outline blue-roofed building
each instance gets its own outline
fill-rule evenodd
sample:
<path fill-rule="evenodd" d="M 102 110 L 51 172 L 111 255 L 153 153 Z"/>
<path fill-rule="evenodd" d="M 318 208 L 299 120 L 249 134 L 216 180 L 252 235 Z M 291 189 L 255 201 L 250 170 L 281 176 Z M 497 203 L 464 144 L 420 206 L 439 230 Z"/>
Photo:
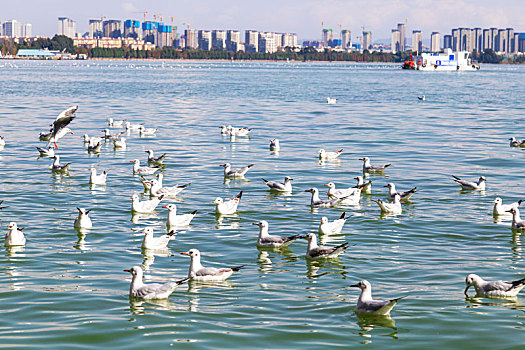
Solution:
<path fill-rule="evenodd" d="M 136 39 L 139 37 L 140 26 L 140 22 L 141 21 L 128 19 L 124 23 L 124 37 L 127 38 L 131 38 L 129 37 Z"/>
<path fill-rule="evenodd" d="M 50 51 L 46 49 L 19 49 L 16 56 L 18 58 L 39 59 L 56 59 L 60 57 L 60 52 L 58 51 Z"/>

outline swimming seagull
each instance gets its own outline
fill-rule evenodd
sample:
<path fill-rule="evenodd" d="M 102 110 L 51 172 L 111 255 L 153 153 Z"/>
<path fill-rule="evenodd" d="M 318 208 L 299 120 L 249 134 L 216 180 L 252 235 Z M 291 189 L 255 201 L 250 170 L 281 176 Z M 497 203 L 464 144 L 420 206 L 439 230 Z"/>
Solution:
<path fill-rule="evenodd" d="M 113 140 L 114 149 L 115 148 L 119 148 L 123 150 L 125 150 L 127 147 L 126 143 L 127 139 L 121 136 L 119 140 Z"/>
<path fill-rule="evenodd" d="M 510 142 L 510 147 L 521 147 L 525 146 L 525 140 L 518 140 L 514 137 L 510 137 L 512 138 L 509 138 Z"/>
<path fill-rule="evenodd" d="M 148 164 L 151 165 L 153 164 L 158 165 L 162 165 L 162 163 L 165 159 L 167 154 L 165 153 L 164 152 L 161 156 L 155 157 L 153 151 L 154 150 L 147 150 L 144 152 L 148 153 Z"/>
<path fill-rule="evenodd" d="M 465 282 L 467 286 L 464 291 L 464 294 L 468 297 L 467 291 L 473 285 L 476 291 L 476 296 L 489 298 L 493 297 L 497 298 L 500 297 L 516 297 L 519 292 L 525 287 L 525 278 L 520 280 L 512 281 L 493 281 L 489 282 L 484 280 L 479 276 L 475 274 L 469 274 L 466 278 Z"/>
<path fill-rule="evenodd" d="M 270 151 L 277 152 L 280 150 L 280 144 L 279 140 L 275 138 L 276 139 L 270 139 Z"/>
<path fill-rule="evenodd" d="M 139 134 L 141 137 L 144 136 L 150 136 L 155 135 L 156 131 L 158 131 L 158 129 L 156 128 L 146 128 L 142 125 L 141 125 L 138 130 L 139 130 Z"/>
<path fill-rule="evenodd" d="M 518 208 L 516 207 L 511 209 L 507 211 L 513 215 L 513 216 L 511 228 L 515 230 L 525 230 L 525 220 L 522 220 L 520 217 L 520 213 Z"/>
<path fill-rule="evenodd" d="M 192 184 L 188 183 L 184 185 L 180 185 L 169 187 L 160 187 L 163 185 L 159 185 L 159 181 L 154 179 L 150 180 L 151 186 L 149 191 L 150 197 L 157 197 L 161 195 L 163 195 L 167 197 L 174 197 Z"/>
<path fill-rule="evenodd" d="M 417 192 L 417 188 L 415 187 L 412 189 L 408 191 L 400 192 L 396 191 L 396 188 L 394 183 L 389 183 L 383 187 L 389 187 L 389 197 L 390 199 L 394 199 L 395 195 L 398 194 L 402 200 L 409 200 L 412 195 Z"/>
<path fill-rule="evenodd" d="M 364 158 L 359 158 L 359 160 L 363 161 L 363 173 L 368 172 L 381 172 L 388 167 L 392 165 L 389 163 L 384 165 L 376 166 L 372 166 L 368 157 L 362 157 Z"/>
<path fill-rule="evenodd" d="M 329 198 L 340 198 L 347 197 L 346 200 L 355 201 L 359 201 L 360 197 L 360 193 L 361 191 L 357 188 L 353 187 L 345 189 L 340 189 L 336 190 L 336 185 L 332 182 L 324 185 L 330 188 L 329 189 L 327 193 Z"/>
<path fill-rule="evenodd" d="M 8 226 L 9 231 L 7 233 L 5 237 L 5 240 L 4 245 L 7 246 L 24 246 L 26 243 L 26 239 L 23 232 L 22 232 L 24 228 L 18 229 L 18 225 L 14 222 L 10 222 Z"/>
<path fill-rule="evenodd" d="M 329 199 L 325 199 L 321 200 L 319 197 L 319 190 L 316 188 L 311 188 L 306 190 L 305 191 L 305 192 L 309 192 L 312 194 L 311 201 L 310 205 L 313 207 L 329 207 L 338 205 L 344 202 L 344 201 L 347 197 Z"/>
<path fill-rule="evenodd" d="M 232 199 L 225 202 L 221 197 L 216 198 L 216 199 L 212 202 L 216 204 L 216 213 L 219 214 L 224 214 L 226 215 L 233 214 L 236 212 L 242 196 L 243 191 L 241 191 L 238 195 L 233 198 Z"/>
<path fill-rule="evenodd" d="M 100 153 L 101 151 L 102 145 L 100 141 L 97 142 L 99 143 L 94 144 L 90 142 L 87 149 L 89 153 Z"/>
<path fill-rule="evenodd" d="M 100 174 L 97 174 L 97 170 L 95 168 L 91 168 L 89 169 L 90 173 L 89 184 L 102 185 L 106 185 L 107 173 L 108 172 L 104 171 Z"/>
<path fill-rule="evenodd" d="M 194 211 L 188 214 L 177 215 L 177 209 L 175 204 L 170 204 L 162 207 L 169 210 L 166 226 L 167 226 L 169 230 L 170 227 L 175 227 L 188 226 L 196 215 L 197 210 Z"/>
<path fill-rule="evenodd" d="M 223 125 L 219 127 L 221 132 L 221 134 L 226 135 L 230 133 L 230 130 L 224 125 Z"/>
<path fill-rule="evenodd" d="M 230 136 L 232 137 L 241 136 L 249 136 L 249 133 L 253 130 L 245 127 L 239 128 L 238 128 L 230 126 L 227 127 L 230 129 Z"/>
<path fill-rule="evenodd" d="M 418 96 L 418 100 L 425 101 L 426 100 L 426 96 L 424 95 L 420 96 Z"/>
<path fill-rule="evenodd" d="M 120 132 L 116 134 L 111 134 L 108 128 L 101 130 L 105 133 L 104 134 L 103 138 L 107 140 L 116 140 L 120 139 L 120 138 L 124 133 L 125 132 Z"/>
<path fill-rule="evenodd" d="M 175 282 L 170 282 L 163 284 L 154 283 L 148 284 L 143 284 L 143 269 L 139 266 L 134 266 L 130 269 L 123 270 L 132 274 L 132 280 L 130 285 L 130 289 L 129 293 L 130 297 L 143 299 L 147 300 L 152 299 L 164 299 L 168 298 L 171 293 L 180 285 L 187 281 L 188 277 Z"/>
<path fill-rule="evenodd" d="M 394 196 L 394 200 L 392 203 L 384 202 L 380 199 L 379 199 L 375 201 L 379 206 L 381 210 L 381 213 L 402 214 L 402 208 L 400 200 L 400 196 L 397 192 Z"/>
<path fill-rule="evenodd" d="M 133 170 L 133 174 L 136 175 L 151 175 L 153 174 L 161 168 L 158 167 L 140 166 L 140 160 L 136 159 L 131 161 L 130 162 L 134 163 Z"/>
<path fill-rule="evenodd" d="M 206 282 L 218 282 L 226 280 L 226 279 L 246 265 L 241 265 L 236 267 L 230 268 L 224 268 L 220 269 L 212 267 L 204 268 L 199 259 L 201 255 L 198 249 L 193 248 L 186 252 L 182 252 L 181 255 L 186 255 L 191 257 L 191 260 L 188 274 L 188 278 L 192 280 Z"/>
<path fill-rule="evenodd" d="M 237 178 L 245 177 L 244 176 L 250 168 L 254 166 L 254 164 L 251 164 L 247 166 L 240 168 L 236 169 L 232 169 L 230 163 L 224 163 L 226 164 L 221 164 L 218 166 L 224 167 L 224 177 Z"/>
<path fill-rule="evenodd" d="M 328 98 L 326 98 L 327 104 L 336 104 L 337 102 L 337 98 L 326 97 Z"/>
<path fill-rule="evenodd" d="M 494 216 L 501 215 L 507 215 L 507 211 L 508 212 L 513 208 L 518 208 L 519 206 L 523 201 L 524 200 L 520 200 L 516 202 L 509 204 L 504 204 L 503 205 L 502 200 L 499 196 L 491 203 L 495 203 L 493 209 L 493 214 Z"/>
<path fill-rule="evenodd" d="M 286 176 L 284 179 L 284 183 L 282 183 L 270 181 L 263 179 L 262 180 L 270 189 L 270 190 L 282 192 L 292 192 L 292 185 L 291 181 L 293 181 L 293 178 Z"/>
<path fill-rule="evenodd" d="M 74 223 L 74 227 L 76 228 L 80 228 L 91 229 L 92 227 L 92 222 L 88 215 L 91 210 L 87 210 L 84 208 L 79 208 L 77 207 L 78 212 L 79 212 L 78 216 L 75 220 Z"/>
<path fill-rule="evenodd" d="M 356 176 L 358 177 L 353 178 L 357 180 L 357 187 L 360 188 L 362 193 L 371 194 L 371 191 L 372 181 L 370 180 L 366 183 L 365 184 L 362 176 Z"/>
<path fill-rule="evenodd" d="M 263 220 L 262 221 L 253 223 L 251 224 L 259 226 L 259 234 L 257 242 L 257 247 L 285 247 L 287 246 L 300 237 L 300 235 L 295 235 L 284 237 L 269 234 L 269 225 L 267 221 Z"/>
<path fill-rule="evenodd" d="M 60 156 L 58 155 L 56 155 L 52 158 L 54 158 L 54 161 L 50 168 L 51 168 L 51 170 L 58 172 L 67 172 L 70 165 L 70 163 L 66 163 L 65 165 L 60 164 Z"/>
<path fill-rule="evenodd" d="M 141 124 L 132 124 L 128 121 L 125 122 L 126 130 L 139 130 L 141 126 Z"/>
<path fill-rule="evenodd" d="M 342 244 L 338 245 L 334 247 L 318 246 L 317 241 L 317 236 L 313 233 L 309 233 L 305 236 L 300 237 L 308 239 L 308 244 L 306 253 L 306 257 L 310 259 L 335 258 L 342 253 L 348 248 L 348 243 L 346 242 Z"/>
<path fill-rule="evenodd" d="M 142 183 L 144 188 L 144 192 L 149 192 L 151 188 L 151 182 L 146 179 L 142 176 L 139 176 L 139 178 L 141 182 Z"/>
<path fill-rule="evenodd" d="M 56 149 L 59 149 L 57 144 L 58 140 L 64 136 L 69 132 L 69 133 L 73 134 L 73 132 L 67 127 L 75 117 L 75 113 L 78 108 L 78 105 L 69 108 L 61 112 L 57 117 L 51 126 L 50 132 L 50 136 L 47 143 L 47 147 L 49 147 L 51 143 L 54 143 Z"/>
<path fill-rule="evenodd" d="M 320 149 L 318 152 L 319 157 L 318 155 L 319 160 L 334 160 L 338 158 L 339 156 L 343 151 L 343 149 L 337 150 L 339 151 L 329 152 L 325 151 L 324 149 Z"/>
<path fill-rule="evenodd" d="M 132 205 L 132 212 L 144 213 L 148 213 L 153 212 L 164 197 L 163 195 L 154 198 L 150 200 L 140 201 L 138 194 L 134 194 L 130 199 L 132 199 L 133 200 Z"/>
<path fill-rule="evenodd" d="M 121 128 L 123 125 L 125 121 L 123 120 L 114 120 L 113 118 L 109 118 L 108 120 L 107 118 L 108 124 L 108 126 L 114 128 Z"/>
<path fill-rule="evenodd" d="M 397 302 L 397 301 L 406 297 L 406 296 L 384 301 L 380 300 L 374 300 L 372 297 L 372 288 L 370 283 L 366 280 L 362 280 L 356 284 L 349 286 L 352 287 L 356 287 L 361 289 L 361 293 L 357 301 L 357 306 L 355 310 L 356 313 L 363 314 L 388 315 Z"/>
<path fill-rule="evenodd" d="M 344 225 L 349 217 L 345 217 L 346 212 L 343 212 L 339 218 L 331 222 L 329 221 L 327 217 L 322 217 L 318 230 L 319 234 L 340 234 L 342 230 Z"/>
<path fill-rule="evenodd" d="M 144 236 L 141 247 L 144 249 L 161 249 L 166 248 L 169 242 L 172 238 L 176 231 L 172 230 L 167 234 L 162 235 L 158 237 L 153 236 L 154 231 L 152 227 L 148 227 L 143 230 Z"/>
<path fill-rule="evenodd" d="M 0 136 L 0 147 L 1 147 L 5 146 L 6 142 L 5 143 L 5 138 L 2 136 Z"/>
<path fill-rule="evenodd" d="M 46 157 L 53 158 L 55 155 L 55 151 L 53 147 L 49 145 L 48 149 L 37 147 L 35 148 L 38 150 L 40 158 L 41 157 Z"/>
<path fill-rule="evenodd" d="M 484 176 L 480 176 L 478 182 L 471 182 L 463 180 L 453 175 L 452 176 L 454 181 L 460 185 L 462 189 L 467 190 L 475 190 L 484 191 L 485 189 L 485 185 L 486 179 Z"/>

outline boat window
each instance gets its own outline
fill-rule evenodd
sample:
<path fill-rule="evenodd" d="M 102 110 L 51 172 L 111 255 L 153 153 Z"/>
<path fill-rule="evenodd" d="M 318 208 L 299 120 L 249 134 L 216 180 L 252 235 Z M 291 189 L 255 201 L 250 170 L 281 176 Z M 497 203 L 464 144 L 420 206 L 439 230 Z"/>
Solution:
<path fill-rule="evenodd" d="M 468 57 L 468 53 L 465 53 L 465 57 L 463 58 L 467 59 Z"/>

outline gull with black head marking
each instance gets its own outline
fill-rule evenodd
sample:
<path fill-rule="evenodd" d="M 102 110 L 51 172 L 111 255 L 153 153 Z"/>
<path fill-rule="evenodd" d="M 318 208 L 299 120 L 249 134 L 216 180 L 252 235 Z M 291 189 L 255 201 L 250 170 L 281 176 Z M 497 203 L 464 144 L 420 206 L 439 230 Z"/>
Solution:
<path fill-rule="evenodd" d="M 53 163 L 50 167 L 52 171 L 59 172 L 67 172 L 71 163 L 67 163 L 64 165 L 60 164 L 60 156 L 58 155 L 56 155 L 52 158 L 54 158 L 54 162 Z"/>
<path fill-rule="evenodd" d="M 293 178 L 286 176 L 284 179 L 284 183 L 274 182 L 275 181 L 270 181 L 263 179 L 261 180 L 271 189 L 269 190 L 280 192 L 292 192 L 292 185 L 291 181 L 293 181 Z"/>
<path fill-rule="evenodd" d="M 388 187 L 389 191 L 389 197 L 390 199 L 394 199 L 395 195 L 397 194 L 399 195 L 401 200 L 410 200 L 411 196 L 417 192 L 418 191 L 416 187 L 408 191 L 404 191 L 402 192 L 396 191 L 396 188 L 394 183 L 389 183 L 383 187 Z"/>
<path fill-rule="evenodd" d="M 397 214 L 401 214 L 402 212 L 402 208 L 400 200 L 400 195 L 396 193 L 394 196 L 394 201 L 391 203 L 385 202 L 380 199 L 376 200 L 374 200 L 379 206 L 381 210 L 381 213 Z"/>
<path fill-rule="evenodd" d="M 308 240 L 308 244 L 306 253 L 306 257 L 313 260 L 317 259 L 330 258 L 335 258 L 342 253 L 348 248 L 349 244 L 345 242 L 342 244 L 333 247 L 319 246 L 317 242 L 317 236 L 313 233 L 309 233 L 305 236 L 300 237 Z"/>
<path fill-rule="evenodd" d="M 104 132 L 104 136 L 101 138 L 104 138 L 106 140 L 119 140 L 120 138 L 125 132 L 123 132 L 123 131 L 116 134 L 111 134 L 110 130 L 106 128 L 106 129 L 101 130 Z"/>
<path fill-rule="evenodd" d="M 175 282 L 170 282 L 162 284 L 157 283 L 145 284 L 143 282 L 143 269 L 139 266 L 134 266 L 130 269 L 123 270 L 132 274 L 132 280 L 130 285 L 129 296 L 134 298 L 138 298 L 147 300 L 154 299 L 165 299 L 169 297 L 173 292 L 176 288 L 188 280 L 188 277 Z"/>
<path fill-rule="evenodd" d="M 286 247 L 294 241 L 301 237 L 301 236 L 297 234 L 292 236 L 284 237 L 269 234 L 269 225 L 267 221 L 263 220 L 262 221 L 253 223 L 251 224 L 259 226 L 259 234 L 257 242 L 257 247 L 273 247 L 271 248 Z"/>
<path fill-rule="evenodd" d="M 525 287 L 525 278 L 519 280 L 511 281 L 485 281 L 479 276 L 475 274 L 469 274 L 466 278 L 466 287 L 463 293 L 468 297 L 467 291 L 473 285 L 476 291 L 476 296 L 483 297 L 491 298 L 495 298 L 516 297 L 521 290 Z"/>
<path fill-rule="evenodd" d="M 486 179 L 484 176 L 480 176 L 477 182 L 472 182 L 460 179 L 460 178 L 453 175 L 452 176 L 454 181 L 459 185 L 460 185 L 463 190 L 475 190 L 484 191 L 485 189 L 485 185 Z"/>
<path fill-rule="evenodd" d="M 136 159 L 131 161 L 130 162 L 134 163 L 133 170 L 133 174 L 136 175 L 151 175 L 161 169 L 158 167 L 140 166 L 140 160 Z"/>
<path fill-rule="evenodd" d="M 318 158 L 320 161 L 329 160 L 334 160 L 338 158 L 343 151 L 343 149 L 337 150 L 339 151 L 329 152 L 325 151 L 325 149 L 320 149 L 318 152 Z"/>
<path fill-rule="evenodd" d="M 203 282 L 220 282 L 225 280 L 230 277 L 233 273 L 238 271 L 246 265 L 246 264 L 235 267 L 229 268 L 222 268 L 220 269 L 212 267 L 204 267 L 201 263 L 201 255 L 198 249 L 193 248 L 186 252 L 182 252 L 181 255 L 185 255 L 190 257 L 191 259 L 188 275 L 188 278 L 191 280 Z"/>
<path fill-rule="evenodd" d="M 275 138 L 276 139 L 270 139 L 270 151 L 275 152 L 279 152 L 280 148 L 280 142 L 279 140 Z"/>
<path fill-rule="evenodd" d="M 39 153 L 39 157 L 46 157 L 53 158 L 55 155 L 55 151 L 53 147 L 51 146 L 50 145 L 47 149 L 36 147 Z"/>
<path fill-rule="evenodd" d="M 391 165 L 390 163 L 382 165 L 376 166 L 371 165 L 370 158 L 368 157 L 362 157 L 364 158 L 359 158 L 359 160 L 363 161 L 363 173 L 370 172 L 381 172 Z"/>
<path fill-rule="evenodd" d="M 372 288 L 370 283 L 366 280 L 362 280 L 356 284 L 349 286 L 352 287 L 356 287 L 361 289 L 361 293 L 357 301 L 357 305 L 355 311 L 358 314 L 389 315 L 392 308 L 396 305 L 397 301 L 406 297 L 406 296 L 396 298 L 388 300 L 374 300 L 372 297 Z"/>
<path fill-rule="evenodd" d="M 151 165 L 163 165 L 163 161 L 164 161 L 167 155 L 168 154 L 164 153 L 161 155 L 157 157 L 154 156 L 154 154 L 153 150 L 147 150 L 144 152 L 148 153 L 148 164 Z"/>
<path fill-rule="evenodd" d="M 232 169 L 230 163 L 224 163 L 226 164 L 221 164 L 218 166 L 224 167 L 224 177 L 229 178 L 242 178 L 247 173 L 250 168 L 254 166 L 254 164 L 251 164 L 242 168 Z"/>
<path fill-rule="evenodd" d="M 518 140 L 514 137 L 510 137 L 512 138 L 509 138 L 510 142 L 510 147 L 525 147 L 525 140 Z"/>
<path fill-rule="evenodd" d="M 361 190 L 360 189 L 356 187 L 352 187 L 345 189 L 336 189 L 335 183 L 331 182 L 327 184 L 325 184 L 329 189 L 327 193 L 328 197 L 331 198 L 341 198 L 346 197 L 345 202 L 359 202 Z"/>
<path fill-rule="evenodd" d="M 8 226 L 9 230 L 5 236 L 5 240 L 4 245 L 7 246 L 23 246 L 26 244 L 26 240 L 25 236 L 23 232 L 24 227 L 20 229 L 18 229 L 16 222 L 10 222 Z"/>
<path fill-rule="evenodd" d="M 372 185 L 372 181 L 370 179 L 366 184 L 364 181 L 363 176 L 356 176 L 358 177 L 353 178 L 357 180 L 357 184 L 356 187 L 360 189 L 361 189 L 361 193 L 370 194 L 372 193 L 371 189 Z"/>
<path fill-rule="evenodd" d="M 174 197 L 176 196 L 186 188 L 190 186 L 191 184 L 192 183 L 188 183 L 183 185 L 178 185 L 170 187 L 162 187 L 162 186 L 161 182 L 159 185 L 159 180 L 157 179 L 153 179 L 149 182 L 151 183 L 150 191 L 150 197 L 157 197 L 161 195 L 163 195 L 167 197 Z"/>

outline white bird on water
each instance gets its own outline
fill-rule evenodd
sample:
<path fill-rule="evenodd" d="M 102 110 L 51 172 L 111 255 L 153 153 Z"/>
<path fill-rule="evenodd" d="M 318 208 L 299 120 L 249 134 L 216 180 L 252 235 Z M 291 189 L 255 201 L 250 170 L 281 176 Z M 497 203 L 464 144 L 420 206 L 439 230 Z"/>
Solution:
<path fill-rule="evenodd" d="M 139 130 L 139 134 L 141 137 L 144 136 L 151 136 L 155 135 L 155 133 L 159 130 L 156 128 L 146 128 L 142 125 L 141 125 L 138 130 Z"/>
<path fill-rule="evenodd" d="M 394 199 L 395 195 L 398 194 L 402 200 L 409 200 L 412 195 L 417 192 L 417 188 L 415 187 L 412 189 L 408 191 L 400 192 L 396 191 L 396 188 L 394 183 L 388 183 L 388 184 L 383 187 L 385 187 L 389 188 L 389 197 L 390 199 Z"/>
<path fill-rule="evenodd" d="M 166 226 L 169 228 L 172 227 L 177 227 L 188 226 L 196 215 L 197 210 L 194 211 L 188 214 L 177 215 L 177 208 L 175 204 L 171 204 L 162 207 L 169 210 Z"/>
<path fill-rule="evenodd" d="M 103 138 L 107 140 L 116 140 L 120 139 L 120 138 L 124 133 L 123 131 L 116 134 L 111 134 L 108 128 L 101 130 L 105 133 L 104 134 Z"/>
<path fill-rule="evenodd" d="M 242 178 L 247 173 L 250 168 L 254 166 L 254 164 L 251 164 L 247 166 L 240 168 L 236 169 L 232 169 L 230 163 L 224 163 L 226 164 L 221 164 L 218 166 L 224 167 L 224 177 L 229 178 Z"/>
<path fill-rule="evenodd" d="M 59 155 L 55 155 L 53 164 L 50 166 L 51 170 L 55 171 L 56 172 L 67 172 L 70 165 L 70 163 L 66 163 L 65 165 L 60 164 L 60 157 Z"/>
<path fill-rule="evenodd" d="M 22 232 L 24 228 L 20 229 L 18 229 L 18 225 L 14 222 L 10 222 L 8 226 L 9 231 L 7 233 L 5 237 L 5 240 L 4 245 L 7 246 L 24 246 L 26 243 L 26 239 L 23 232 Z"/>
<path fill-rule="evenodd" d="M 456 183 L 460 185 L 463 190 L 475 190 L 484 191 L 486 186 L 485 185 L 486 179 L 484 176 L 480 176 L 480 177 L 477 182 L 471 182 L 463 180 L 453 175 L 452 174 L 453 179 Z"/>
<path fill-rule="evenodd" d="M 525 140 L 518 140 L 514 137 L 510 137 L 512 138 L 509 138 L 510 142 L 510 147 L 524 147 L 525 145 Z"/>
<path fill-rule="evenodd" d="M 337 219 L 331 222 L 329 221 L 327 217 L 322 217 L 318 230 L 319 234 L 340 234 L 342 231 L 344 225 L 349 217 L 345 217 L 346 212 L 343 212 L 341 216 Z"/>
<path fill-rule="evenodd" d="M 149 191 L 150 197 L 157 197 L 161 195 L 163 195 L 167 197 L 174 197 L 176 196 L 186 188 L 190 186 L 191 184 L 192 183 L 188 183 L 184 185 L 180 185 L 169 187 L 162 187 L 162 184 L 158 182 L 160 181 L 159 180 L 154 179 L 150 180 L 151 186 Z"/>
<path fill-rule="evenodd" d="M 332 247 L 320 246 L 317 244 L 317 236 L 313 233 L 308 233 L 306 236 L 302 236 L 302 238 L 306 238 L 308 240 L 308 244 L 306 253 L 306 257 L 310 259 L 335 258 L 342 253 L 348 248 L 348 243 L 346 242 L 342 244 Z"/>
<path fill-rule="evenodd" d="M 515 208 L 511 208 L 508 212 L 512 214 L 513 216 L 511 228 L 515 230 L 525 230 L 525 220 L 522 220 L 520 217 L 520 212 L 518 208 L 516 206 Z"/>
<path fill-rule="evenodd" d="M 384 202 L 380 199 L 379 199 L 375 201 L 379 206 L 381 210 L 381 213 L 400 214 L 402 213 L 402 208 L 400 200 L 401 197 L 396 193 L 394 197 L 394 201 L 392 203 Z"/>
<path fill-rule="evenodd" d="M 362 157 L 364 158 L 359 158 L 359 160 L 363 161 L 363 173 L 368 172 L 381 172 L 388 167 L 392 165 L 390 163 L 378 166 L 372 166 L 369 157 Z"/>
<path fill-rule="evenodd" d="M 220 269 L 212 267 L 204 267 L 201 263 L 201 255 L 198 249 L 193 248 L 186 252 L 182 252 L 181 255 L 185 255 L 190 256 L 191 260 L 188 274 L 188 278 L 192 280 L 204 282 L 218 282 L 223 281 L 230 277 L 233 273 L 238 271 L 246 265 L 241 265 L 236 267 L 228 268 L 222 268 Z"/>
<path fill-rule="evenodd" d="M 230 131 L 230 136 L 233 137 L 240 137 L 249 136 L 249 133 L 253 130 L 245 127 L 242 127 L 240 128 L 229 126 L 228 127 Z"/>
<path fill-rule="evenodd" d="M 0 147 L 4 147 L 6 145 L 5 138 L 2 136 L 0 136 Z"/>
<path fill-rule="evenodd" d="M 361 189 L 361 193 L 371 194 L 373 192 L 371 191 L 372 185 L 372 181 L 370 180 L 366 183 L 364 183 L 364 181 L 363 176 L 356 176 L 358 177 L 353 178 L 357 180 L 357 184 L 356 186 Z"/>
<path fill-rule="evenodd" d="M 329 198 L 345 198 L 345 204 L 349 204 L 358 203 L 360 199 L 361 190 L 358 188 L 352 187 L 345 189 L 338 189 L 337 191 L 335 184 L 332 182 L 324 185 L 330 188 L 327 193 Z"/>
<path fill-rule="evenodd" d="M 242 195 L 242 190 L 238 195 L 231 199 L 232 200 L 225 201 L 220 197 L 218 197 L 212 202 L 216 204 L 216 213 L 219 214 L 227 215 L 234 214 L 237 210 L 237 208 L 240 202 Z"/>
<path fill-rule="evenodd" d="M 320 149 L 318 152 L 318 159 L 321 160 L 334 160 L 338 158 L 343 151 L 343 149 L 337 150 L 339 151 L 329 152 L 325 151 L 325 149 Z"/>
<path fill-rule="evenodd" d="M 141 126 L 141 124 L 132 124 L 128 121 L 126 121 L 125 124 L 126 130 L 139 130 Z"/>
<path fill-rule="evenodd" d="M 108 126 L 114 128 L 121 128 L 123 125 L 125 121 L 123 120 L 114 120 L 113 118 L 109 118 L 107 119 L 108 123 Z"/>
<path fill-rule="evenodd" d="M 148 153 L 148 165 L 162 165 L 167 155 L 168 154 L 164 153 L 160 156 L 156 157 L 155 158 L 153 150 L 147 150 L 144 152 Z"/>
<path fill-rule="evenodd" d="M 279 152 L 279 151 L 281 148 L 281 146 L 278 139 L 271 139 L 270 142 L 270 151 L 275 152 Z"/>
<path fill-rule="evenodd" d="M 142 166 L 140 166 L 140 160 L 136 159 L 131 161 L 130 162 L 134 163 L 133 170 L 133 174 L 136 175 L 151 175 L 153 174 L 161 168 L 156 167 Z"/>
<path fill-rule="evenodd" d="M 355 311 L 356 313 L 361 314 L 388 315 L 399 299 L 405 298 L 405 296 L 383 301 L 384 300 L 374 300 L 372 297 L 372 288 L 370 283 L 366 280 L 362 280 L 356 284 L 350 286 L 352 287 L 356 287 L 361 289 L 361 293 L 357 301 L 357 305 Z"/>
<path fill-rule="evenodd" d="M 55 151 L 53 147 L 49 145 L 48 149 L 37 147 L 35 148 L 38 150 L 40 158 L 41 157 L 46 157 L 53 158 L 55 155 Z"/>
<path fill-rule="evenodd" d="M 342 204 L 345 200 L 347 197 L 329 199 L 325 199 L 321 200 L 319 197 L 319 190 L 316 188 L 313 188 L 305 190 L 305 192 L 309 192 L 312 194 L 311 201 L 310 205 L 313 207 L 330 207 Z"/>
<path fill-rule="evenodd" d="M 127 144 L 126 143 L 127 139 L 121 136 L 119 140 L 113 140 L 113 144 L 115 149 L 118 148 L 124 150 L 127 148 Z"/>
<path fill-rule="evenodd" d="M 154 299 L 164 299 L 168 298 L 177 287 L 182 284 L 188 280 L 188 277 L 175 282 L 170 282 L 162 284 L 157 283 L 145 284 L 143 282 L 143 269 L 139 266 L 134 266 L 130 269 L 123 270 L 132 274 L 132 279 L 129 292 L 130 297 L 143 299 L 147 300 Z"/>
<path fill-rule="evenodd" d="M 132 209 L 131 207 L 132 212 L 143 213 L 149 213 L 154 211 L 163 198 L 164 196 L 162 195 L 158 197 L 155 197 L 150 200 L 140 201 L 138 194 L 134 194 L 130 199 L 132 199 Z"/>
<path fill-rule="evenodd" d="M 502 199 L 498 197 L 491 203 L 494 203 L 493 211 L 493 215 L 495 216 L 502 215 L 508 215 L 510 209 L 514 208 L 518 208 L 523 201 L 524 200 L 520 200 L 516 202 L 509 204 L 503 204 Z"/>
<path fill-rule="evenodd" d="M 153 228 L 148 227 L 143 230 L 144 236 L 141 247 L 144 249 L 161 249 L 166 248 L 169 242 L 172 238 L 176 231 L 172 230 L 167 234 L 156 237 L 153 236 L 154 232 Z"/>
<path fill-rule="evenodd" d="M 327 104 L 336 104 L 337 102 L 337 98 L 326 97 L 328 98 L 326 98 Z"/>
<path fill-rule="evenodd" d="M 283 237 L 275 235 L 269 235 L 269 225 L 267 221 L 263 220 L 262 221 L 253 223 L 251 224 L 259 226 L 259 233 L 257 243 L 257 247 L 275 247 L 273 248 L 282 247 L 286 247 L 301 236 L 298 234 L 286 237 Z"/>
<path fill-rule="evenodd" d="M 519 292 L 525 287 L 525 278 L 519 280 L 511 281 L 485 281 L 479 276 L 475 274 L 469 274 L 466 278 L 465 282 L 467 286 L 465 290 L 464 289 L 464 294 L 468 296 L 467 291 L 473 285 L 476 291 L 476 296 L 483 297 L 491 298 L 495 298 L 516 297 Z"/>
<path fill-rule="evenodd" d="M 293 181 L 293 178 L 286 176 L 284 179 L 284 183 L 282 183 L 270 181 L 263 179 L 262 180 L 270 189 L 271 190 L 281 192 L 292 192 L 292 185 L 291 181 Z"/>
<path fill-rule="evenodd" d="M 89 216 L 89 212 L 92 210 L 87 210 L 84 208 L 79 208 L 77 207 L 78 212 L 79 212 L 77 217 L 74 222 L 74 228 L 91 229 L 92 227 L 92 222 Z"/>

